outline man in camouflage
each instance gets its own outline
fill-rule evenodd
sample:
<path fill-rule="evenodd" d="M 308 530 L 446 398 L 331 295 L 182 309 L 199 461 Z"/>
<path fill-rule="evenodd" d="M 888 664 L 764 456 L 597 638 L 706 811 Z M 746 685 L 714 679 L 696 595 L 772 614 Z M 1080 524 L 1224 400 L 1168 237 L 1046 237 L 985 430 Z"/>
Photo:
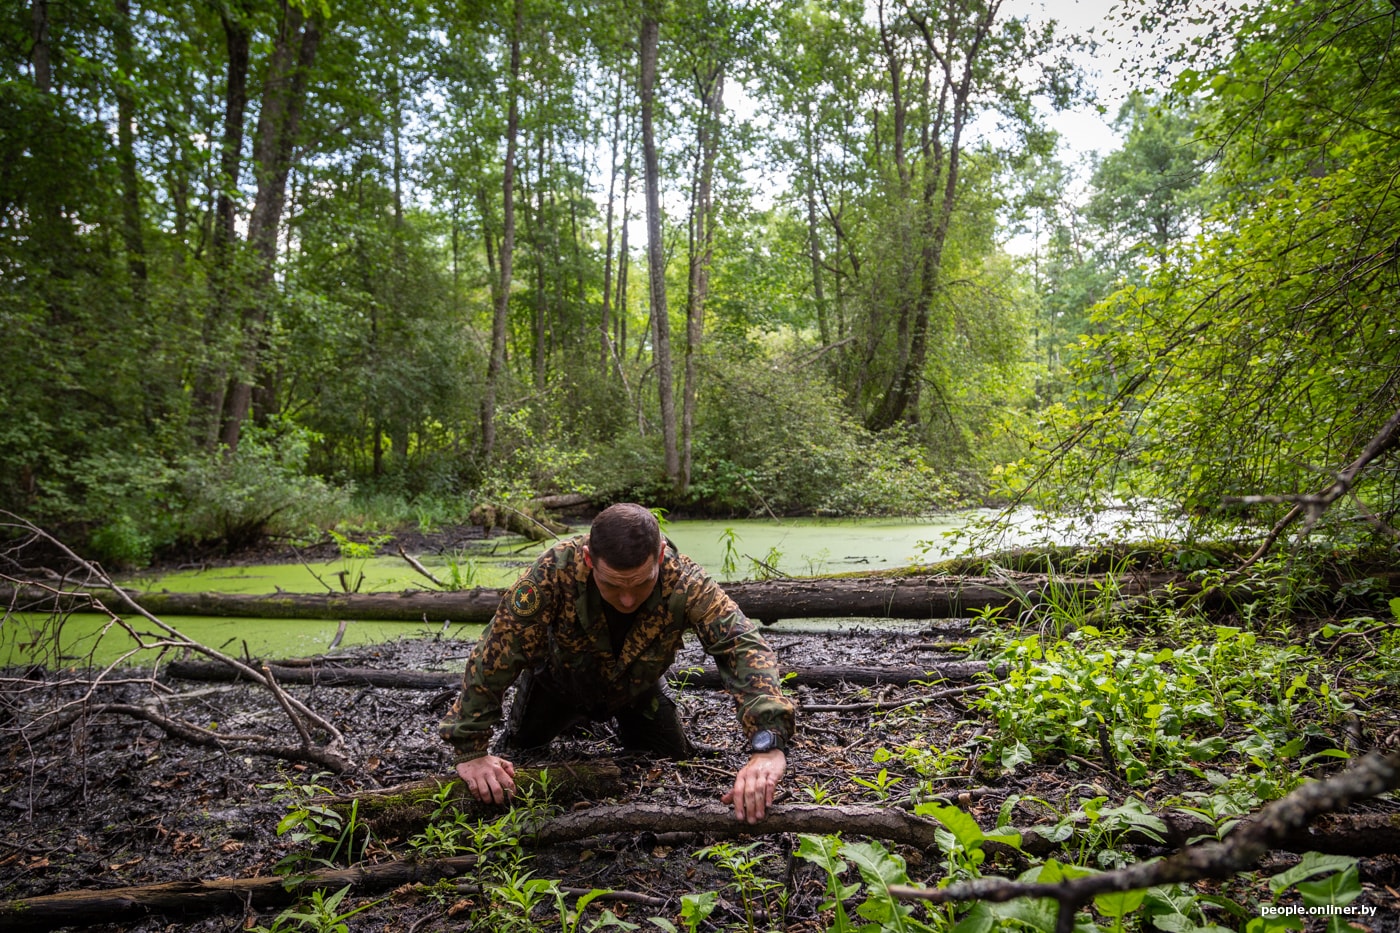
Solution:
<path fill-rule="evenodd" d="M 699 566 L 675 551 L 649 510 L 631 503 L 611 506 L 596 517 L 589 534 L 558 543 L 539 557 L 504 596 L 493 619 L 467 660 L 461 693 L 439 730 L 458 753 L 457 772 L 478 800 L 501 803 L 514 792 L 512 761 L 488 753 L 493 728 L 502 720 L 502 700 L 507 688 L 520 679 L 500 745 L 515 750 L 540 749 L 573 721 L 616 719 L 623 747 L 682 759 L 692 753 L 673 702 L 661 685 L 688 628 L 715 659 L 725 686 L 734 698 L 751 754 L 723 801 L 734 806 L 735 818 L 753 823 L 764 818 L 786 766 L 784 750 L 794 731 L 794 706 L 780 691 L 775 655 L 737 606 Z"/>

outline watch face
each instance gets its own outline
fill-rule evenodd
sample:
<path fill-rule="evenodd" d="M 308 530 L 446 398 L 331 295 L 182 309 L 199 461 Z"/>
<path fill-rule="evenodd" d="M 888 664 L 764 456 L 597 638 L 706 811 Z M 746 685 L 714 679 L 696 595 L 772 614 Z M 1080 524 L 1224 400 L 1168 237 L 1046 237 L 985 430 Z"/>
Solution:
<path fill-rule="evenodd" d="M 754 734 L 751 741 L 751 746 L 754 751 L 761 752 L 765 752 L 773 748 L 775 743 L 775 738 L 772 732 L 767 730 L 762 730 Z"/>

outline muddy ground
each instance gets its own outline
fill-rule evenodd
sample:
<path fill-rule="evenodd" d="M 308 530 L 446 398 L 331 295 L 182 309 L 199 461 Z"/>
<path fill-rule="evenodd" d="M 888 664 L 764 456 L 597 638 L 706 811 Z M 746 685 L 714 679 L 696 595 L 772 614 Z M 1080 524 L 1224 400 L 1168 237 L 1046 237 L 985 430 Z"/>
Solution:
<path fill-rule="evenodd" d="M 0 698 L 5 757 L 0 760 L 0 798 L 6 811 L 0 834 L 0 895 L 9 898 L 171 881 L 266 876 L 296 846 L 276 833 L 288 785 L 318 784 L 338 794 L 450 772 L 450 754 L 434 732 L 451 692 L 381 688 L 288 687 L 345 732 L 350 757 L 365 766 L 361 775 L 334 777 L 311 766 L 191 744 L 150 724 L 112 713 L 80 719 L 21 741 L 16 730 L 61 697 L 78 700 L 79 686 L 57 686 L 68 674 L 31 671 L 28 685 L 10 680 Z M 847 803 L 891 804 L 915 782 L 896 762 L 876 763 L 876 750 L 920 743 L 946 748 L 974 742 L 986 729 L 980 714 L 960 696 L 892 714 L 868 710 L 801 713 L 781 799 L 809 804 L 815 797 Z M 612 833 L 532 853 L 527 869 L 577 889 L 608 888 L 662 898 L 664 906 L 611 902 L 614 913 L 651 930 L 650 915 L 678 919 L 681 894 L 719 890 L 720 906 L 701 929 L 748 928 L 731 875 L 694 854 L 707 838 Z M 731 701 L 717 690 L 682 689 L 678 700 L 693 738 L 711 751 L 691 762 L 620 758 L 606 726 L 556 742 L 551 754 L 560 759 L 617 759 L 623 768 L 624 789 L 607 803 L 687 803 L 720 797 L 743 759 Z M 767 632 L 785 668 L 840 664 L 920 666 L 948 657 L 943 641 L 968 635 L 965 622 L 906 624 L 895 631 L 785 632 L 780 624 Z M 1131 791 L 1088 760 L 1023 765 L 1012 777 L 977 762 L 975 754 L 936 784 L 946 793 L 970 792 L 963 805 L 987 829 L 1012 794 L 1069 804 L 1101 792 L 1120 800 Z M 251 686 L 147 681 L 135 673 L 93 697 L 94 701 L 135 703 L 165 689 L 179 691 L 177 706 L 189 720 L 225 732 L 263 732 L 293 742 L 282 713 L 268 692 Z M 786 914 L 755 925 L 760 929 L 824 930 L 824 876 L 815 866 L 791 857 L 793 838 L 757 835 L 760 875 L 786 887 Z M 343 906 L 379 902 L 348 921 L 351 930 L 403 933 L 464 929 L 473 894 L 441 900 L 405 888 L 387 899 L 350 897 Z M 403 641 L 345 652 L 359 666 L 401 670 L 459 670 L 468 645 L 451 637 Z M 95 924 L 91 929 L 151 933 L 180 930 L 231 931 L 271 924 L 277 911 L 240 911 L 209 916 L 153 916 L 141 922 Z M 1363 901 L 1379 911 L 1365 926 L 1373 931 L 1400 929 L 1400 861 L 1378 857 L 1362 863 Z M 803 705 L 915 698 L 931 688 L 918 686 L 795 688 L 794 697 Z M 901 849 L 913 880 L 932 884 L 942 875 L 938 853 Z M 371 844 L 369 859 L 382 861 L 408 852 L 402 839 Z M 1049 820 L 1042 807 L 1023 806 L 1013 816 L 1022 825 Z M 1257 878 L 1219 887 L 1241 898 L 1261 888 Z M 902 781 L 881 793 L 857 779 L 878 784 L 881 767 Z M 1297 856 L 1276 853 L 1265 863 L 1268 874 L 1290 864 Z M 1013 875 L 1027 863 L 984 865 L 984 872 Z M 1150 806 L 1182 787 L 1144 790 Z M 679 660 L 684 665 L 704 660 L 692 645 Z M 540 929 L 558 929 L 558 920 L 540 915 Z"/>

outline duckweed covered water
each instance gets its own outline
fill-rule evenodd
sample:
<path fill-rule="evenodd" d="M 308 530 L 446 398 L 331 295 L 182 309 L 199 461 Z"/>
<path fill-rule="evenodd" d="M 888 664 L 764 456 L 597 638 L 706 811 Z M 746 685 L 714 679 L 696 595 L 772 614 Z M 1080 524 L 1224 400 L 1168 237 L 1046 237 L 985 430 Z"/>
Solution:
<path fill-rule="evenodd" d="M 892 568 L 939 559 L 948 552 L 947 536 L 984 511 L 915 520 L 870 519 L 692 520 L 668 522 L 666 532 L 678 548 L 723 581 L 767 576 L 771 570 L 794 576 Z M 342 585 L 367 593 L 435 588 L 399 557 L 377 557 L 284 564 L 265 564 L 203 569 L 125 579 L 124 585 L 147 591 L 202 592 L 248 594 L 341 592 Z M 0 667 L 58 657 L 66 665 L 110 664 L 135 647 L 132 638 L 100 615 L 70 615 L 61 628 L 57 648 L 41 630 L 48 617 L 11 616 L 0 633 Z M 165 620 L 191 639 L 229 653 L 261 658 L 302 657 L 326 652 L 339 627 L 338 621 L 172 617 Z M 548 545 L 502 536 L 455 554 L 413 555 L 441 580 L 455 578 L 474 586 L 505 587 Z M 401 637 L 439 636 L 469 640 L 478 637 L 482 625 L 456 625 L 350 620 L 340 643 L 341 649 L 370 645 Z M 129 662 L 148 666 L 155 659 L 149 652 Z M 136 628 L 155 637 L 154 627 L 145 622 Z M 829 627 L 836 621 L 827 619 L 817 623 Z M 870 625 L 869 619 L 851 624 Z M 795 619 L 784 628 L 801 624 Z"/>

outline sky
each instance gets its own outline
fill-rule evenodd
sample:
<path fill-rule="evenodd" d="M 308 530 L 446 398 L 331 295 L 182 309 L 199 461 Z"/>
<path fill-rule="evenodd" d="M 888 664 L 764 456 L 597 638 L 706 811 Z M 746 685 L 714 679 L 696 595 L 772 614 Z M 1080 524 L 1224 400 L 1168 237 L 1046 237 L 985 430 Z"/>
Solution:
<path fill-rule="evenodd" d="M 1067 162 L 1094 152 L 1101 154 L 1117 147 L 1121 142 L 1109 124 L 1130 89 L 1124 62 L 1131 39 L 1128 33 L 1109 17 L 1111 9 L 1118 5 L 1117 0 L 1008 0 L 1005 7 L 1007 16 L 1026 16 L 1033 25 L 1049 19 L 1057 20 L 1063 34 L 1085 35 L 1093 33 L 1101 45 L 1096 55 L 1081 55 L 1081 62 L 1095 92 L 1095 97 L 1106 110 L 1101 114 L 1092 105 L 1082 105 L 1067 111 L 1046 113 L 1046 122 L 1060 133 Z"/>

